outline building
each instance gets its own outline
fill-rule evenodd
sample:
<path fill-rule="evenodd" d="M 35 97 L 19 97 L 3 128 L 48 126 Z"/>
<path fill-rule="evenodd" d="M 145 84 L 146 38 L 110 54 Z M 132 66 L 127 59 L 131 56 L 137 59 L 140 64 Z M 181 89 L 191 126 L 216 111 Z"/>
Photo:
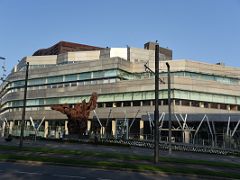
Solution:
<path fill-rule="evenodd" d="M 26 128 L 26 136 L 34 132 L 30 119 L 39 124 L 41 120 L 45 118 L 38 135 L 45 137 L 58 137 L 62 133 L 68 134 L 66 116 L 56 111 L 51 110 L 50 105 L 67 103 L 73 105 L 84 99 L 88 100 L 92 92 L 98 92 L 98 108 L 89 116 L 88 133 L 96 126 L 101 126 L 101 133 L 116 138 L 128 138 L 151 139 L 152 134 L 154 103 L 154 75 L 146 71 L 145 64 L 154 71 L 155 49 L 155 43 L 145 43 L 144 48 L 134 48 L 130 47 L 120 48 L 104 48 L 73 43 L 61 42 L 49 48 L 36 51 L 33 56 L 24 57 L 13 69 L 1 86 L 1 113 L 0 118 L 7 121 L 10 127 L 9 131 L 14 135 L 19 135 L 20 124 L 22 116 L 24 85 L 26 62 L 30 64 L 28 83 L 26 117 L 27 121 Z M 184 59 L 180 60 L 172 60 L 172 50 L 165 48 L 160 48 L 160 78 L 164 83 L 160 83 L 160 93 L 159 100 L 160 108 L 161 140 L 167 140 L 168 103 L 167 84 L 167 72 L 166 61 L 171 65 L 171 91 L 173 118 L 173 141 L 189 143 L 216 144 L 224 145 L 227 140 L 235 146 L 239 145 L 240 93 L 240 68 L 230 67 L 220 64 L 211 64 Z M 66 44 L 72 46 L 66 48 Z"/>

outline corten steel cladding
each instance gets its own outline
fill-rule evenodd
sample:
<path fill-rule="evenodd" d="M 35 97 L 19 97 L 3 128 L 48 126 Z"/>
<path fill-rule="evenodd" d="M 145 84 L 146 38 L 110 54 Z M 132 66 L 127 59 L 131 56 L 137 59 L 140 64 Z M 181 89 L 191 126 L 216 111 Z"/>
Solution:
<path fill-rule="evenodd" d="M 69 107 L 71 106 L 67 104 L 61 105 L 54 105 L 50 107 L 52 108 L 50 109 L 55 110 L 67 115 L 68 119 L 68 130 L 70 135 L 76 134 L 81 135 L 86 132 L 87 128 L 87 121 L 91 111 L 95 109 L 96 108 L 97 100 L 97 93 L 95 92 L 93 92 L 90 99 L 88 103 L 87 104 L 85 100 L 82 101 L 82 103 L 78 103 L 73 107 Z"/>

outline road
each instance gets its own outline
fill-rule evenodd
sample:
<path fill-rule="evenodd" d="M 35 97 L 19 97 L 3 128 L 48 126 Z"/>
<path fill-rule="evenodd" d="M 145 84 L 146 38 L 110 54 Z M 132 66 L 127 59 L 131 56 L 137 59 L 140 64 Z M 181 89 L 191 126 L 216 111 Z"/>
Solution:
<path fill-rule="evenodd" d="M 52 179 L 61 180 L 72 179 L 77 180 L 81 179 L 92 180 L 121 180 L 125 179 L 130 180 L 170 180 L 168 179 L 175 180 L 202 179 L 204 178 L 199 178 L 192 176 L 170 175 L 162 173 L 142 172 L 125 171 L 113 170 L 106 170 L 94 168 L 87 168 L 77 167 L 63 166 L 49 165 L 38 163 L 32 163 L 24 164 L 20 163 L 4 162 L 0 162 L 0 180 L 23 180 L 27 179 L 42 180 L 54 180 Z"/>

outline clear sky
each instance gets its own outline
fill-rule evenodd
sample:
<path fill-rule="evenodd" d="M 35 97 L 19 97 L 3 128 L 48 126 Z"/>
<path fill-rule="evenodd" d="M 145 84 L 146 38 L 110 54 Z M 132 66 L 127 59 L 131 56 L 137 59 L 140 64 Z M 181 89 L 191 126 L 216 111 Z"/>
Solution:
<path fill-rule="evenodd" d="M 8 72 L 17 62 L 17 61 L 25 56 L 32 55 L 34 51 L 40 48 L 46 48 L 62 40 L 104 47 L 126 47 L 127 44 L 131 47 L 143 47 L 144 42 L 158 40 L 161 47 L 170 47 L 173 51 L 174 59 L 178 59 L 183 58 L 204 61 L 210 63 L 223 62 L 227 65 L 240 67 L 240 0 L 117 0 L 31 0 L 0 0 L 0 56 L 6 57 Z"/>

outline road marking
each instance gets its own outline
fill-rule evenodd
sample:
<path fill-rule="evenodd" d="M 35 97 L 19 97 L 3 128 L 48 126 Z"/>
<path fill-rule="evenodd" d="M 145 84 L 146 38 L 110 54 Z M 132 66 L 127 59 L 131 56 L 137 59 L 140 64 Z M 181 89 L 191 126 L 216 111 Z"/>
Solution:
<path fill-rule="evenodd" d="M 86 179 L 86 177 L 80 176 L 66 175 L 53 174 L 52 176 L 60 177 L 67 178 L 75 178 L 82 179 Z"/>
<path fill-rule="evenodd" d="M 24 174 L 35 175 L 44 175 L 41 173 L 30 172 L 20 171 L 14 171 L 14 173 Z"/>

